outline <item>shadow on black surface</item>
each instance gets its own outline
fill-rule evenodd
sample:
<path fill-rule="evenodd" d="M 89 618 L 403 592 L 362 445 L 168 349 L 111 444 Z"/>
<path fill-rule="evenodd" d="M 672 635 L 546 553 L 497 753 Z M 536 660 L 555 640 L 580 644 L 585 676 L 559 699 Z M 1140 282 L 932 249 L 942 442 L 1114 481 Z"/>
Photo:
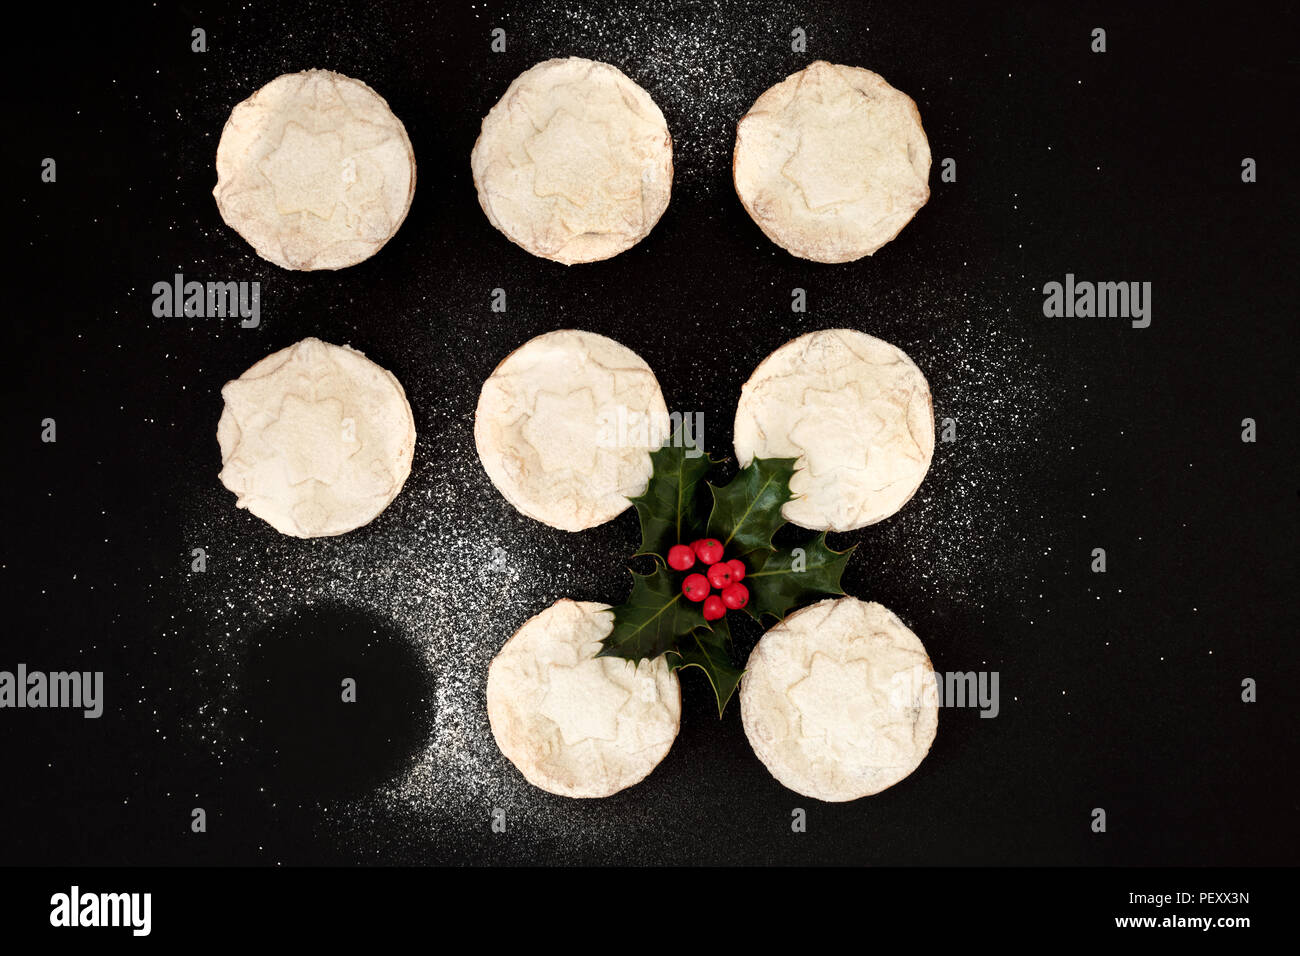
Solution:
<path fill-rule="evenodd" d="M 432 677 L 414 647 L 393 623 L 365 610 L 340 605 L 298 606 L 271 623 L 254 639 L 247 667 L 248 725 L 244 735 L 269 785 L 285 796 L 327 800 L 361 795 L 392 779 L 425 742 L 432 727 Z M 345 700 L 347 681 L 355 682 L 354 700 Z"/>

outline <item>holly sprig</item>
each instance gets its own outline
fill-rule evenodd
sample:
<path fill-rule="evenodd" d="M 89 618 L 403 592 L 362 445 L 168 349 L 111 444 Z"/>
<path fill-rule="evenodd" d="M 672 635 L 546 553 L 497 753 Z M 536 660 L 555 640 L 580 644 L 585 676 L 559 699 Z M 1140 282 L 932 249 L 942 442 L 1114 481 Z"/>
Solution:
<path fill-rule="evenodd" d="M 687 545 L 707 535 L 722 543 L 725 555 L 743 561 L 749 600 L 742 611 L 761 624 L 765 618 L 782 619 L 788 612 L 817 598 L 844 594 L 839 580 L 854 548 L 837 553 L 827 545 L 825 532 L 805 544 L 784 548 L 773 545 L 773 537 L 785 523 L 781 508 L 793 497 L 789 485 L 798 460 L 789 458 L 756 458 L 722 486 L 705 480 L 711 470 L 722 463 L 685 441 L 679 429 L 651 457 L 653 468 L 645 493 L 631 499 L 639 515 L 642 541 L 635 555 L 654 557 L 654 569 L 646 575 L 632 571 L 633 588 L 626 602 L 613 608 L 614 624 L 598 655 L 638 661 L 666 655 L 671 670 L 697 666 L 706 674 L 714 691 L 720 717 L 739 684 L 744 671 L 735 664 L 730 630 L 726 616 L 708 622 L 697 604 L 682 593 L 683 574 L 668 566 L 668 552 L 675 545 Z"/>

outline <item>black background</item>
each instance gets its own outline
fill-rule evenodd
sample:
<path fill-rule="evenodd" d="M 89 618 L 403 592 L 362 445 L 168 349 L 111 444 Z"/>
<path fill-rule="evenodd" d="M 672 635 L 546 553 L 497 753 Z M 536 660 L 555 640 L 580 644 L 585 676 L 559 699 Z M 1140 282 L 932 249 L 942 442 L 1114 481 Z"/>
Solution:
<path fill-rule="evenodd" d="M 0 566 L 8 610 L 0 668 L 105 670 L 107 713 L 5 711 L 0 716 L 2 863 L 663 862 L 947 864 L 1250 864 L 1295 862 L 1296 510 L 1295 457 L 1295 15 L 1244 5 L 1164 12 L 1115 7 L 977 11 L 903 5 L 715 2 L 618 7 L 567 5 L 149 6 L 74 22 L 53 11 L 12 35 L 8 180 L 16 211 L 4 352 L 5 522 Z M 760 359 L 795 334 L 839 325 L 860 328 L 902 346 L 928 375 L 939 415 L 958 419 L 959 442 L 940 446 L 919 497 L 890 521 L 831 541 L 859 546 L 844 580 L 848 592 L 886 604 L 917 630 L 939 670 L 998 670 L 1001 715 L 944 709 L 933 751 L 913 776 L 879 796 L 845 805 L 821 805 L 780 788 L 749 751 L 734 703 L 720 724 L 701 676 L 685 674 L 683 730 L 667 760 L 641 785 L 605 801 L 572 802 L 527 788 L 468 713 L 488 779 L 454 812 L 436 802 L 397 810 L 368 798 L 422 749 L 439 720 L 439 690 L 458 680 L 481 696 L 485 662 L 518 625 L 559 597 L 621 601 L 636 516 L 573 536 L 518 516 L 491 487 L 473 455 L 472 418 L 479 385 L 503 355 L 532 336 L 560 327 L 588 328 L 628 343 L 655 368 L 670 408 L 706 412 L 709 450 L 725 455 L 738 388 Z M 567 268 L 528 256 L 489 226 L 477 205 L 467 160 L 481 119 L 515 75 L 544 57 L 584 55 L 615 63 L 657 100 L 674 135 L 677 179 L 668 212 L 644 243 L 606 263 Z M 230 108 L 280 72 L 330 67 L 372 84 L 405 123 L 418 159 L 418 188 L 407 223 L 374 259 L 339 273 L 287 273 L 263 261 L 221 221 L 212 198 L 216 141 Z M 734 122 L 764 89 L 816 58 L 871 68 L 917 100 L 935 158 L 930 204 L 875 257 L 839 267 L 806 263 L 771 245 L 742 211 L 728 176 Z M 374 524 L 342 538 L 292 542 L 235 507 L 217 480 L 220 386 L 262 356 L 310 335 L 360 348 L 405 383 L 420 437 L 407 489 Z M 261 280 L 262 327 L 246 331 L 230 320 L 154 319 L 150 286 L 180 270 L 188 279 Z M 1070 271 L 1082 279 L 1152 281 L 1153 323 L 1042 317 L 1042 285 Z M 409 615 L 369 599 L 391 590 L 399 607 L 427 579 L 445 608 L 433 618 L 482 652 L 429 668 Z M 523 575 L 505 583 L 481 572 L 488 545 L 520 556 Z M 368 691 L 346 715 L 335 702 L 341 670 Z M 488 828 L 496 804 L 519 820 L 502 836 Z M 191 547 L 212 555 L 208 574 L 189 573 Z M 791 807 L 809 810 L 808 833 L 789 832 Z M 208 809 L 208 834 L 189 833 L 193 806 Z M 1092 548 L 1107 548 L 1109 573 L 1089 573 Z M 491 27 L 507 29 L 507 53 L 489 52 Z M 793 287 L 808 289 L 809 313 L 790 312 Z M 492 288 L 508 289 L 508 313 L 489 311 Z M 1240 702 L 1242 678 L 1258 680 L 1259 703 Z M 209 53 L 190 52 L 192 27 L 207 30 Z M 1094 26 L 1107 28 L 1108 52 L 1088 51 Z M 792 27 L 807 29 L 808 53 L 790 52 Z M 1239 441 L 1245 416 L 1259 422 L 1258 444 Z M 957 183 L 939 181 L 941 158 L 957 159 Z M 1259 182 L 1240 182 L 1244 156 L 1258 160 Z M 1092 808 L 1107 809 L 1108 833 L 1090 832 Z M 39 441 L 44 417 L 57 419 L 58 443 Z M 56 184 L 38 178 L 45 156 L 58 160 Z M 759 635 L 737 633 L 742 656 Z"/>

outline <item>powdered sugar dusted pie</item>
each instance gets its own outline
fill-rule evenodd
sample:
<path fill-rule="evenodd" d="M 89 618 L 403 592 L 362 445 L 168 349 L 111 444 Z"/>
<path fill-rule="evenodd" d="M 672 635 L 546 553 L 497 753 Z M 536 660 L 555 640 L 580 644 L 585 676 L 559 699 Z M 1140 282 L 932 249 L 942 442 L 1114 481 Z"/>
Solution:
<path fill-rule="evenodd" d="M 871 254 L 896 236 L 929 197 L 930 150 L 915 103 L 872 71 L 818 61 L 764 92 L 738 124 L 733 161 L 734 186 L 746 210 L 771 240 L 800 258 L 830 263 L 848 262 Z"/>
<path fill-rule="evenodd" d="M 414 420 L 402 386 L 393 375 L 353 349 L 308 338 L 263 359 L 221 389 L 226 404 L 217 428 L 222 460 L 221 482 L 238 496 L 237 503 L 287 535 L 306 538 L 341 534 L 371 522 L 398 495 L 410 471 L 415 439 Z"/>
<path fill-rule="evenodd" d="M 288 270 L 338 269 L 359 263 L 377 252 L 398 230 L 410 208 L 415 186 L 415 160 L 404 126 L 381 96 L 363 82 L 323 69 L 279 76 L 234 108 L 223 130 L 217 153 L 218 180 L 213 192 L 223 219 L 252 245 L 260 256 Z"/>
<path fill-rule="evenodd" d="M 679 682 L 662 657 L 635 665 L 624 659 L 596 657 L 602 639 L 611 632 L 613 620 L 607 605 L 562 599 L 524 624 L 508 641 L 490 664 L 486 693 L 490 725 L 499 748 L 532 785 L 568 797 L 606 797 L 643 780 L 668 753 L 679 729 L 681 707 Z"/>
<path fill-rule="evenodd" d="M 789 486 L 797 497 L 782 508 L 785 519 L 809 529 L 848 531 L 881 521 L 898 511 L 915 493 L 930 466 L 934 445 L 934 422 L 930 391 L 923 374 L 905 353 L 893 345 L 856 330 L 834 329 L 808 333 L 786 343 L 762 361 L 742 388 L 735 419 L 734 442 L 738 462 L 743 468 L 755 457 L 794 457 L 800 459 Z"/>
<path fill-rule="evenodd" d="M 846 597 L 818 602 L 792 614 L 765 634 L 751 653 L 739 691 L 743 727 L 757 756 L 780 783 L 799 794 L 830 802 L 848 801 L 879 792 L 907 777 L 924 760 L 937 730 L 938 699 L 933 668 L 922 643 L 896 616 L 880 605 Z"/>
<path fill-rule="evenodd" d="M 474 441 L 487 474 L 504 497 L 522 513 L 562 530 L 578 531 L 610 521 L 631 505 L 628 499 L 644 492 L 652 471 L 650 455 L 668 435 L 668 414 L 660 388 L 651 369 L 638 355 L 614 340 L 586 331 L 560 330 L 534 338 L 506 357 L 483 385 L 476 412 Z"/>
<path fill-rule="evenodd" d="M 575 57 L 543 61 L 517 77 L 485 118 L 470 160 L 480 203 L 490 222 L 511 240 L 533 254 L 567 264 L 607 259 L 635 245 L 650 232 L 668 205 L 673 175 L 671 137 L 660 109 L 642 88 L 609 64 Z"/>

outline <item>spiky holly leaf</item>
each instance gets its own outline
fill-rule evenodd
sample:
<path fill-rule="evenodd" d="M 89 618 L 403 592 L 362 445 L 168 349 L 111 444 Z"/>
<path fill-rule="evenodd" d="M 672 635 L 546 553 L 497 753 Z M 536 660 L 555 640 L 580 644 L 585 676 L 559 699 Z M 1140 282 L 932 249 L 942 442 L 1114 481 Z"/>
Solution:
<path fill-rule="evenodd" d="M 705 521 L 698 504 L 698 487 L 713 462 L 699 447 L 686 445 L 680 425 L 663 446 L 651 454 L 653 469 L 645 493 L 630 499 L 640 518 L 642 540 L 637 554 L 654 555 L 665 561 L 669 547 L 679 543 L 687 543 L 703 535 Z"/>
<path fill-rule="evenodd" d="M 633 590 L 627 602 L 613 609 L 614 625 L 597 656 L 621 657 L 634 661 L 656 657 L 677 646 L 678 640 L 696 627 L 707 627 L 700 606 L 685 598 L 675 577 L 665 566 L 656 563 L 653 573 L 644 575 L 633 572 Z"/>
<path fill-rule="evenodd" d="M 679 639 L 677 649 L 668 652 L 668 659 L 673 670 L 697 666 L 704 671 L 715 693 L 720 719 L 729 700 L 733 695 L 744 672 L 732 663 L 730 630 L 725 617 L 712 623 L 711 627 L 697 628 Z"/>
<path fill-rule="evenodd" d="M 755 458 L 725 486 L 709 485 L 714 500 L 707 526 L 709 536 L 717 538 L 729 555 L 745 555 L 758 550 L 770 551 L 772 536 L 785 521 L 781 512 L 782 507 L 792 496 L 788 485 L 797 461 L 792 458 Z"/>
<path fill-rule="evenodd" d="M 744 610 L 761 623 L 764 614 L 780 619 L 793 607 L 809 602 L 811 598 L 842 595 L 841 575 L 856 545 L 841 552 L 828 548 L 824 532 L 808 544 L 788 549 L 755 552 L 746 558 L 751 567 L 743 580 L 749 590 L 750 600 Z"/>
<path fill-rule="evenodd" d="M 657 556 L 654 573 L 643 575 L 633 572 L 633 592 L 626 603 L 613 609 L 614 625 L 597 656 L 640 660 L 665 654 L 672 670 L 695 666 L 704 671 L 715 692 L 720 717 L 736 690 L 744 671 L 732 662 L 730 629 L 725 617 L 711 625 L 704 621 L 701 605 L 687 601 L 680 591 L 682 575 L 666 568 L 667 549 L 707 534 L 720 540 L 729 556 L 742 556 L 748 568 L 745 580 L 751 596 L 746 612 L 761 623 L 764 615 L 780 618 L 795 606 L 820 596 L 844 594 L 839 579 L 853 549 L 836 553 L 826 545 L 825 534 L 802 548 L 777 550 L 772 545 L 772 535 L 785 523 L 780 510 L 791 497 L 789 482 L 795 467 L 795 459 L 756 459 L 725 486 L 710 485 L 713 505 L 706 522 L 698 504 L 698 487 L 713 462 L 705 455 L 690 457 L 687 448 L 675 437 L 653 454 L 654 471 L 645 493 L 633 500 L 642 521 L 642 545 L 639 553 Z"/>

